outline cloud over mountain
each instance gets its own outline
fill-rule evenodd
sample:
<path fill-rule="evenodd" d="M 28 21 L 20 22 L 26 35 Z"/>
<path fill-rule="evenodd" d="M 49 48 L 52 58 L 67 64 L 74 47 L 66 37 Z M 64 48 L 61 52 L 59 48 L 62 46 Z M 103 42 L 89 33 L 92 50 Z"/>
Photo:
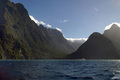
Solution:
<path fill-rule="evenodd" d="M 46 22 L 40 21 L 39 21 L 36 19 L 31 15 L 28 16 L 32 19 L 30 20 L 32 20 L 38 25 L 42 24 L 43 25 L 50 28 L 53 26 L 49 24 L 44 23 Z"/>
<path fill-rule="evenodd" d="M 45 25 L 50 28 L 53 26 L 49 24 Z"/>
<path fill-rule="evenodd" d="M 111 28 L 113 24 L 119 25 L 117 26 L 120 27 L 120 23 L 114 22 L 106 26 L 104 30 L 107 30 Z"/>
<path fill-rule="evenodd" d="M 29 16 L 31 19 L 32 20 L 37 24 L 39 25 L 41 23 L 32 16 L 30 14 Z"/>
<path fill-rule="evenodd" d="M 69 42 L 70 45 L 76 50 L 84 43 L 86 42 L 87 38 L 66 38 Z"/>
<path fill-rule="evenodd" d="M 40 21 L 39 24 L 45 25 L 47 24 L 42 21 Z"/>
<path fill-rule="evenodd" d="M 84 42 L 88 39 L 86 38 L 65 38 L 68 40 L 72 42 Z"/>
<path fill-rule="evenodd" d="M 61 33 L 62 31 L 62 29 L 56 27 L 56 30 L 60 31 Z"/>

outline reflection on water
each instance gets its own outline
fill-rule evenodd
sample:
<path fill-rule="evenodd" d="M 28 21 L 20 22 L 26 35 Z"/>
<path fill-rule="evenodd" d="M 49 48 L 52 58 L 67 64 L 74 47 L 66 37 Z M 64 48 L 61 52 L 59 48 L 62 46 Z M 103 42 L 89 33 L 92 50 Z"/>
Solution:
<path fill-rule="evenodd" d="M 120 62 L 117 60 L 46 60 L 28 61 L 20 61 L 10 60 L 12 61 L 6 60 L 1 60 L 0 63 L 0 80 L 120 80 Z"/>

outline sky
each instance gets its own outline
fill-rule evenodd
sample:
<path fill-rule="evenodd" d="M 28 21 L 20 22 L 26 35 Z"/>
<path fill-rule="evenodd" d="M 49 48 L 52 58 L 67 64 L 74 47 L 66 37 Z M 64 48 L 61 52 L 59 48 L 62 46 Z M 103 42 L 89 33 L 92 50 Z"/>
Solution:
<path fill-rule="evenodd" d="M 120 23 L 120 0 L 11 0 L 12 2 L 17 3 L 22 3 L 26 9 L 27 9 L 29 14 L 32 20 L 33 18 L 37 24 L 42 24 L 46 27 L 56 29 L 62 32 L 65 37 L 68 38 L 76 38 L 74 39 L 83 38 L 87 38 L 94 32 L 98 32 L 103 33 L 106 26 L 114 22 Z"/>

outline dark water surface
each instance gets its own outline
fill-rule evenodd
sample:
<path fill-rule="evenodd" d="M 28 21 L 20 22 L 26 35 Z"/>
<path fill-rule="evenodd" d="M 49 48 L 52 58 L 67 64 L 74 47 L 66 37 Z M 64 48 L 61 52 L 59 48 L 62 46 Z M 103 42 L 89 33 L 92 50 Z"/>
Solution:
<path fill-rule="evenodd" d="M 1 60 L 0 63 L 0 80 L 120 80 L 120 60 L 41 60 L 33 61 L 35 60 L 30 61 L 24 60 L 21 61 L 17 60 Z"/>

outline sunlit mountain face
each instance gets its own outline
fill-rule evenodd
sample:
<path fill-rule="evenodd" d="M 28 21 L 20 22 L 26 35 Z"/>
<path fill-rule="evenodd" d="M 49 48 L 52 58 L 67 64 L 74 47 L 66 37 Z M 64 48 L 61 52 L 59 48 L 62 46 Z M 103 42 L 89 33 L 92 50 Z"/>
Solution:
<path fill-rule="evenodd" d="M 75 50 L 66 42 L 68 42 L 63 36 L 63 35 L 60 31 L 60 30 L 55 29 L 47 28 L 42 25 L 40 25 L 38 26 L 30 17 L 28 12 L 24 6 L 20 3 L 14 3 L 9 0 L 0 0 L 0 59 L 50 59 L 63 58 L 68 54 L 73 52 Z M 50 27 L 51 26 L 47 24 L 47 26 L 48 26 Z"/>
<path fill-rule="evenodd" d="M 120 51 L 120 27 L 119 23 L 115 23 L 111 25 L 110 28 L 105 30 L 103 34 L 103 35 L 112 41 L 114 45 L 118 50 L 119 53 Z"/>
<path fill-rule="evenodd" d="M 108 30 L 114 25 L 118 26 L 119 27 L 120 27 L 120 23 L 114 22 L 110 24 L 105 27 L 104 31 L 107 30 Z"/>

